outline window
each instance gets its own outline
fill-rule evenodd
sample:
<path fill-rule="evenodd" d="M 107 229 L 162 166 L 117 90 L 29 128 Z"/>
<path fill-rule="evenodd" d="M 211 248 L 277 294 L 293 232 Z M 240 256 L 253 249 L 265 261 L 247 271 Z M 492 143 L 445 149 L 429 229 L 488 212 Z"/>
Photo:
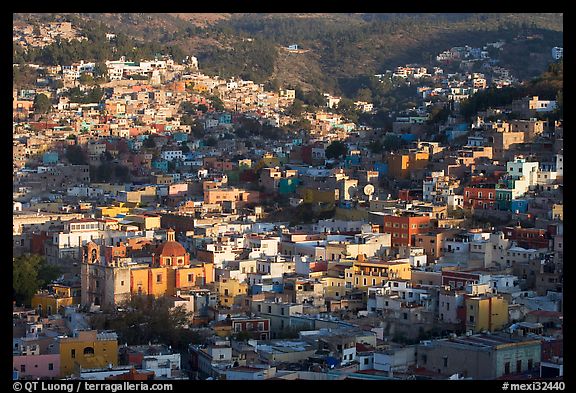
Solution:
<path fill-rule="evenodd" d="M 510 362 L 506 362 L 504 366 L 504 374 L 510 374 Z"/>
<path fill-rule="evenodd" d="M 516 372 L 519 373 L 522 371 L 522 360 L 520 359 L 521 360 L 517 360 L 516 365 Z"/>
<path fill-rule="evenodd" d="M 76 353 L 75 349 L 72 349 L 71 352 L 71 358 L 74 358 L 72 359 L 76 358 Z"/>
<path fill-rule="evenodd" d="M 94 348 L 92 347 L 85 347 L 83 351 L 83 355 L 86 356 L 94 356 Z"/>
<path fill-rule="evenodd" d="M 156 282 L 159 283 L 163 282 L 162 281 L 162 276 L 161 274 L 157 274 L 156 278 Z"/>
<path fill-rule="evenodd" d="M 448 367 L 448 358 L 449 357 L 445 356 L 443 358 L 443 363 L 444 367 Z"/>
<path fill-rule="evenodd" d="M 406 320 L 408 319 L 408 313 L 403 313 L 403 319 Z"/>
<path fill-rule="evenodd" d="M 188 274 L 188 282 L 192 282 L 193 280 L 193 274 Z"/>
<path fill-rule="evenodd" d="M 25 365 L 21 365 L 20 368 L 20 372 L 26 372 L 26 367 Z"/>
<path fill-rule="evenodd" d="M 364 359 L 364 365 L 368 365 L 369 363 L 369 358 L 367 357 L 365 358 Z"/>
<path fill-rule="evenodd" d="M 272 311 L 272 307 L 270 306 L 268 306 L 268 313 L 271 313 Z"/>
<path fill-rule="evenodd" d="M 528 370 L 531 370 L 533 367 L 533 361 L 532 359 L 528 359 Z"/>
<path fill-rule="evenodd" d="M 261 312 L 261 305 L 258 305 L 257 308 L 258 312 Z"/>
<path fill-rule="evenodd" d="M 474 316 L 472 315 L 469 316 L 469 321 L 470 323 L 474 323 Z"/>
<path fill-rule="evenodd" d="M 264 322 L 258 322 L 258 330 L 260 331 L 264 331 Z"/>
<path fill-rule="evenodd" d="M 54 368 L 54 367 L 53 363 L 49 363 L 48 366 L 48 370 L 53 370 Z"/>

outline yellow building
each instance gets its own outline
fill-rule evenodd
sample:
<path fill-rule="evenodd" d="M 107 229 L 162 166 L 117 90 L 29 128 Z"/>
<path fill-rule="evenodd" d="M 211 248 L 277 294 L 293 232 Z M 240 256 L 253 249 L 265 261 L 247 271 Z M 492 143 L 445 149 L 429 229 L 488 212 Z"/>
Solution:
<path fill-rule="evenodd" d="M 363 255 L 359 255 L 357 261 L 355 261 L 351 267 L 345 269 L 345 284 L 346 288 L 356 288 L 365 290 L 370 286 L 376 286 L 385 284 L 385 282 L 391 279 L 402 279 L 411 280 L 411 269 L 409 261 L 368 261 L 364 259 Z"/>
<path fill-rule="evenodd" d="M 552 207 L 552 217 L 555 221 L 556 219 L 562 221 L 563 221 L 563 204 L 553 204 Z"/>
<path fill-rule="evenodd" d="M 339 197 L 339 189 L 333 189 L 323 190 L 311 188 L 299 188 L 297 191 L 304 203 L 334 203 Z"/>
<path fill-rule="evenodd" d="M 47 292 L 43 291 L 36 294 L 32 297 L 32 308 L 37 310 L 38 315 L 45 316 L 51 315 L 57 313 L 62 309 L 68 306 L 80 303 L 81 290 L 80 286 L 71 286 L 56 284 L 51 284 L 51 290 Z"/>
<path fill-rule="evenodd" d="M 134 224 L 138 226 L 142 230 L 152 230 L 161 228 L 161 215 L 148 214 L 144 215 L 139 214 L 137 215 L 129 215 L 125 216 L 124 221 L 130 221 Z"/>
<path fill-rule="evenodd" d="M 330 277 L 326 276 L 319 279 L 323 283 L 324 298 L 329 299 L 339 299 L 343 297 L 346 293 L 350 291 L 350 289 L 347 289 L 345 285 L 345 278 L 335 277 Z"/>
<path fill-rule="evenodd" d="M 110 332 L 102 332 L 98 333 L 95 329 L 88 331 L 79 331 L 75 337 L 69 337 L 60 339 L 60 376 L 64 377 L 73 375 L 78 376 L 79 371 L 79 367 L 85 369 L 104 368 L 110 365 L 115 366 L 118 364 L 118 345 L 116 333 Z"/>
<path fill-rule="evenodd" d="M 475 333 L 483 331 L 496 331 L 505 327 L 508 323 L 508 302 L 502 296 L 498 295 L 487 294 L 487 295 L 474 296 L 465 298 L 466 316 L 466 331 L 471 330 Z"/>
<path fill-rule="evenodd" d="M 194 287 L 214 282 L 213 267 L 213 263 L 203 263 L 197 266 L 183 267 L 162 266 L 164 267 L 146 267 L 130 269 L 131 294 L 153 295 L 157 297 L 165 295 L 175 295 L 178 290 Z"/>
<path fill-rule="evenodd" d="M 403 179 L 408 178 L 411 172 L 422 170 L 426 167 L 429 159 L 429 153 L 425 151 L 416 151 L 402 154 L 392 154 L 388 156 L 388 172 L 390 177 Z"/>
<path fill-rule="evenodd" d="M 197 83 L 193 85 L 193 91 L 200 93 L 203 93 L 208 91 L 209 89 L 207 88 L 209 87 L 204 84 L 200 83 Z"/>
<path fill-rule="evenodd" d="M 248 284 L 244 282 L 240 282 L 236 279 L 222 278 L 217 284 L 217 289 L 219 297 L 219 303 L 221 306 L 230 307 L 235 304 L 242 305 L 245 298 L 248 292 Z"/>
<path fill-rule="evenodd" d="M 254 165 L 254 169 L 257 171 L 265 167 L 270 167 L 274 168 L 275 167 L 280 166 L 280 162 L 278 158 L 269 153 L 267 153 Z"/>
<path fill-rule="evenodd" d="M 125 215 L 130 213 L 131 209 L 127 207 L 126 207 L 124 203 L 120 203 L 119 206 L 112 206 L 96 207 L 96 215 L 98 218 L 105 217 L 115 217 L 119 215 L 119 214 L 123 214 Z"/>

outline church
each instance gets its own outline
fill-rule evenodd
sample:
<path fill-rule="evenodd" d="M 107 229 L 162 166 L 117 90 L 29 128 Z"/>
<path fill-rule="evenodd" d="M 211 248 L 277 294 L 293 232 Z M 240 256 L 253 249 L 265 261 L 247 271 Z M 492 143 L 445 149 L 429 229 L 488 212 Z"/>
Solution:
<path fill-rule="evenodd" d="M 190 262 L 190 256 L 183 246 L 175 240 L 175 231 L 171 228 L 166 231 L 167 240 L 148 251 L 141 247 L 138 257 L 130 256 L 136 247 L 134 244 L 121 244 L 105 246 L 92 241 L 83 246 L 81 272 L 81 305 L 100 305 L 103 309 L 111 308 L 131 299 L 132 294 L 161 296 L 166 295 L 176 295 L 177 291 L 184 291 L 198 288 L 214 282 L 214 264 L 207 262 Z"/>

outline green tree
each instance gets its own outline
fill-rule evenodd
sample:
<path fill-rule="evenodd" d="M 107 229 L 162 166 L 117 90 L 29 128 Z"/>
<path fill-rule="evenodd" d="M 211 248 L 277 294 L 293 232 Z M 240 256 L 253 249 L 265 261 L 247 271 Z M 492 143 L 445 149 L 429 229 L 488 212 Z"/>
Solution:
<path fill-rule="evenodd" d="M 51 108 L 51 101 L 45 94 L 41 93 L 36 95 L 34 99 L 34 107 L 35 113 L 40 114 L 45 114 L 49 112 Z"/>
<path fill-rule="evenodd" d="M 32 297 L 39 289 L 46 287 L 62 273 L 58 267 L 47 264 L 42 256 L 35 254 L 26 254 L 13 259 L 13 294 L 15 302 L 22 305 L 30 306 Z"/>
<path fill-rule="evenodd" d="M 325 153 L 326 158 L 331 159 L 331 158 L 338 159 L 341 157 L 345 157 L 347 153 L 348 149 L 345 143 L 341 141 L 334 141 L 326 148 Z"/>
<path fill-rule="evenodd" d="M 291 116 L 299 116 L 304 112 L 304 108 L 303 103 L 300 99 L 294 99 L 293 103 L 286 109 L 286 113 Z"/>
<path fill-rule="evenodd" d="M 107 78 L 108 76 L 108 69 L 105 63 L 103 62 L 97 62 L 93 70 L 93 75 L 96 77 L 103 78 Z"/>
<path fill-rule="evenodd" d="M 38 269 L 40 262 L 40 256 L 36 255 L 28 255 L 21 257 L 13 258 L 13 295 L 16 302 L 21 305 L 30 306 L 32 296 L 37 292 L 40 287 L 40 283 L 38 277 Z"/>
<path fill-rule="evenodd" d="M 120 305 L 128 312 L 121 312 L 110 315 L 97 315 L 91 319 L 92 328 L 101 329 L 111 329 L 117 332 L 120 342 L 125 342 L 131 345 L 147 344 L 148 342 L 157 343 L 164 343 L 170 345 L 177 350 L 187 349 L 188 344 L 200 342 L 199 334 L 186 328 L 192 315 L 181 306 L 171 308 L 171 300 L 167 297 L 155 297 L 151 295 L 136 295 L 129 301 Z"/>
<path fill-rule="evenodd" d="M 85 72 L 81 74 L 79 78 L 79 83 L 83 85 L 93 85 L 94 83 L 94 77 L 90 74 Z"/>
<path fill-rule="evenodd" d="M 217 111 L 224 111 L 225 109 L 224 104 L 221 99 L 217 96 L 213 95 L 215 96 L 208 97 L 211 102 L 212 107 Z"/>

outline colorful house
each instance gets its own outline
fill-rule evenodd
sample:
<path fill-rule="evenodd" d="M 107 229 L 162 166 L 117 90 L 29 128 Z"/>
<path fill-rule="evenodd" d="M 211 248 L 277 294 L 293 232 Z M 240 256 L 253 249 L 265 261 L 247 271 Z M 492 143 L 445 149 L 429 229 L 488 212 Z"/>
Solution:
<path fill-rule="evenodd" d="M 105 331 L 99 333 L 95 330 L 84 331 L 80 330 L 74 337 L 68 337 L 60 339 L 60 377 L 78 376 L 79 372 L 79 367 L 84 369 L 105 368 L 118 365 L 118 345 L 116 333 Z"/>

